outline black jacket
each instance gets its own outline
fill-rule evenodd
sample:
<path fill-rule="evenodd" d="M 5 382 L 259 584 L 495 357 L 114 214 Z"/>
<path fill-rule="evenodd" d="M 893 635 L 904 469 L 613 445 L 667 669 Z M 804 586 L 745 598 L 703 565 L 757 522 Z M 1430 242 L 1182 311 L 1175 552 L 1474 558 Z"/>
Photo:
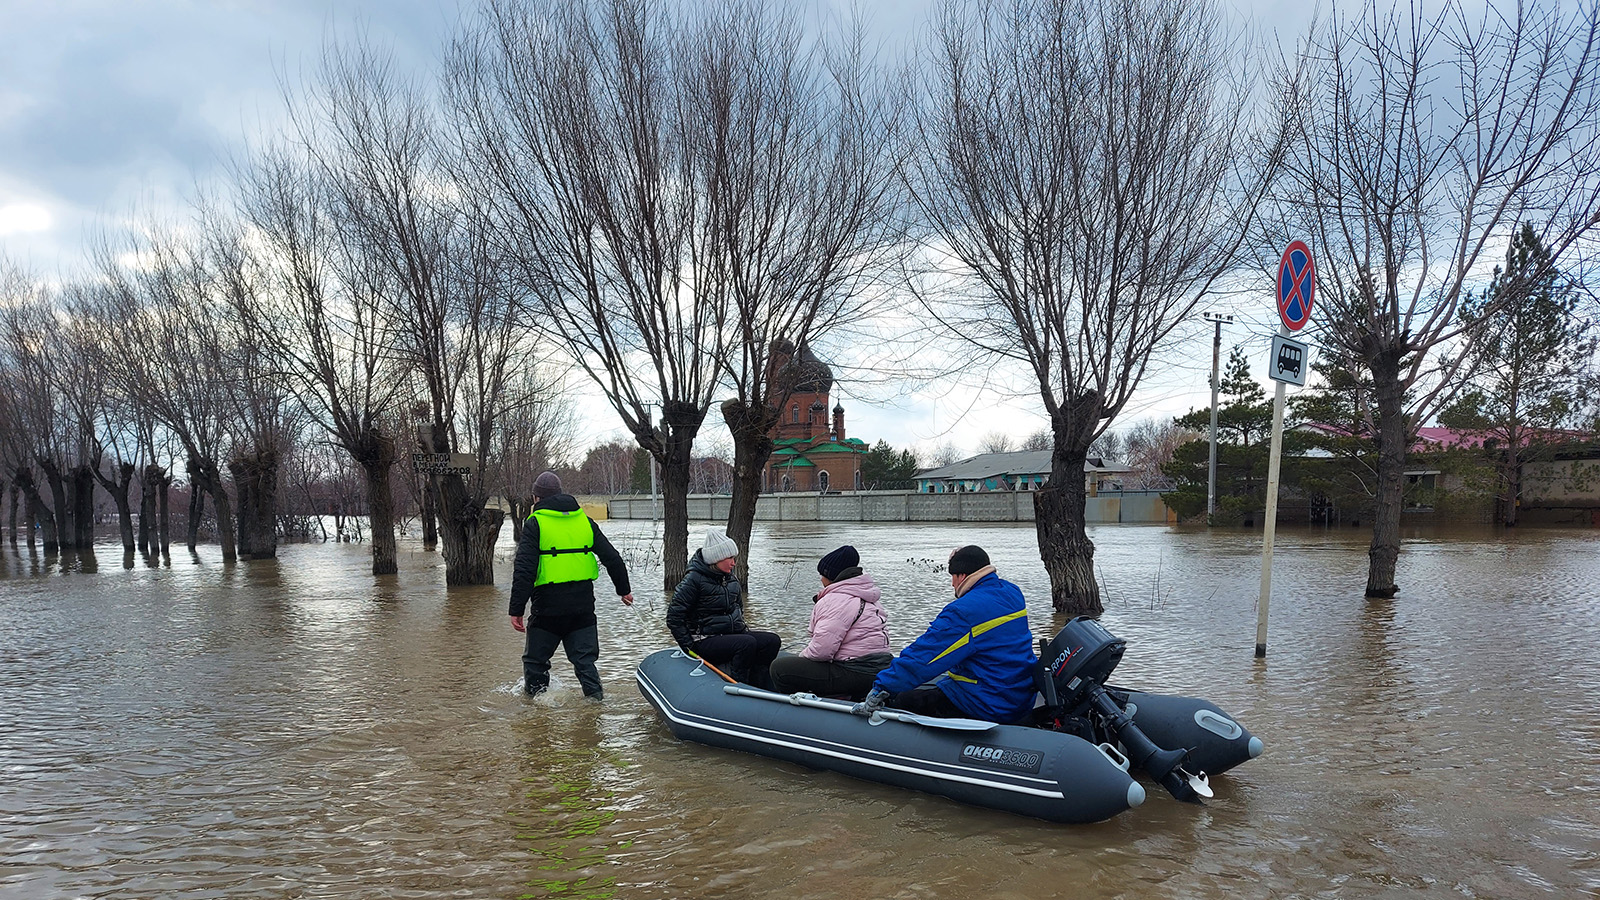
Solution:
<path fill-rule="evenodd" d="M 705 562 L 700 551 L 696 550 L 689 562 L 688 572 L 677 587 L 665 616 L 668 627 L 679 646 L 688 649 L 696 638 L 707 635 L 744 633 L 748 630 L 743 617 L 740 582 L 730 574 L 725 574 Z"/>
<path fill-rule="evenodd" d="M 535 588 L 540 560 L 538 519 L 531 516 L 524 522 L 516 554 L 510 597 L 509 614 L 513 616 L 524 615 L 529 600 L 533 602 L 532 616 L 593 614 L 595 603 L 592 580 L 546 584 Z M 591 520 L 594 536 L 594 552 L 607 571 L 619 596 L 632 593 L 625 565 L 620 555 L 595 523 Z M 580 508 L 575 498 L 567 494 L 557 494 L 536 503 L 532 509 L 547 509 L 562 512 L 572 512 Z"/>

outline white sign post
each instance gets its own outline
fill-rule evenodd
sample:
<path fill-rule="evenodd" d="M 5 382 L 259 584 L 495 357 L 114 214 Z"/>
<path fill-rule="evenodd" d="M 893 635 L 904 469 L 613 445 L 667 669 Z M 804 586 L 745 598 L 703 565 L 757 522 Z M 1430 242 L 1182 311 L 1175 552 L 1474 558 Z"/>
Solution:
<path fill-rule="evenodd" d="M 1304 385 L 1309 359 L 1307 345 L 1289 339 L 1290 334 L 1303 328 L 1308 321 L 1314 297 L 1314 265 L 1308 248 L 1302 241 L 1293 241 L 1285 251 L 1280 261 L 1277 304 L 1283 326 L 1279 334 L 1274 336 L 1268 369 L 1269 375 L 1276 383 L 1270 444 L 1255 656 L 1265 659 L 1268 615 L 1271 596 L 1272 559 L 1278 500 L 1286 384 Z"/>

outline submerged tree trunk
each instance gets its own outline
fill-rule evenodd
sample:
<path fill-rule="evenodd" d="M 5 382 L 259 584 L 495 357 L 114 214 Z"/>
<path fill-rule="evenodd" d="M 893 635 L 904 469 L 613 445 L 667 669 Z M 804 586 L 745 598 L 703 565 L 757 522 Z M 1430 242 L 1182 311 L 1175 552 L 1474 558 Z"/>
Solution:
<path fill-rule="evenodd" d="M 170 555 L 169 502 L 169 489 L 173 479 L 165 472 L 164 468 L 157 466 L 151 466 L 146 469 L 146 478 L 150 477 L 150 472 L 153 468 L 157 475 L 157 525 L 160 549 L 163 556 Z"/>
<path fill-rule="evenodd" d="M 238 552 L 250 559 L 275 559 L 277 546 L 277 490 L 278 454 L 275 449 L 265 448 L 236 457 L 228 463 L 235 483 L 239 540 Z"/>
<path fill-rule="evenodd" d="M 212 461 L 191 458 L 189 465 L 192 492 L 197 495 L 202 493 L 211 496 L 217 520 L 217 536 L 221 546 L 223 561 L 231 563 L 238 559 L 234 532 L 235 526 L 232 503 L 226 490 L 217 465 Z M 191 540 L 190 549 L 194 549 L 194 535 L 198 528 L 198 501 L 191 501 Z"/>
<path fill-rule="evenodd" d="M 1400 523 L 1403 511 L 1407 446 L 1410 434 L 1404 412 L 1404 388 L 1400 385 L 1398 363 L 1387 363 L 1392 353 L 1370 363 L 1374 381 L 1374 398 L 1378 414 L 1377 480 L 1373 535 L 1369 551 L 1369 577 L 1365 592 L 1367 597 L 1390 598 L 1398 592 L 1395 581 L 1400 542 Z"/>
<path fill-rule="evenodd" d="M 1058 445 L 1052 455 L 1052 468 L 1049 482 L 1034 495 L 1036 532 L 1042 560 L 1051 582 L 1052 606 L 1057 612 L 1072 616 L 1083 615 L 1098 617 L 1104 610 L 1094 572 L 1094 544 L 1087 536 L 1085 524 L 1086 495 L 1084 469 L 1088 448 L 1088 444 L 1062 447 L 1058 438 Z"/>
<path fill-rule="evenodd" d="M 494 584 L 493 551 L 504 517 L 504 511 L 486 505 L 486 498 L 472 495 L 468 490 L 466 477 L 458 475 L 428 475 L 429 493 L 435 496 L 438 512 L 438 532 L 446 568 L 447 586 Z M 425 451 L 431 453 L 449 453 L 451 448 L 442 426 L 436 426 L 422 435 Z"/>
<path fill-rule="evenodd" d="M 54 532 L 54 538 L 46 538 L 46 551 L 50 552 L 52 543 L 57 549 L 74 547 L 74 532 L 71 511 L 67 497 L 64 477 L 52 460 L 42 457 L 39 461 L 51 498 L 51 503 L 46 504 L 52 513 L 50 529 Z"/>
<path fill-rule="evenodd" d="M 139 551 L 150 556 L 158 550 L 155 541 L 156 510 L 155 505 L 156 487 L 162 473 L 161 466 L 147 465 L 141 478 L 140 519 L 137 541 Z"/>
<path fill-rule="evenodd" d="M 95 470 L 87 464 L 79 464 L 70 471 L 69 491 L 73 508 L 74 538 L 75 545 L 81 548 L 90 548 L 94 545 L 95 527 L 94 506 Z"/>
<path fill-rule="evenodd" d="M 391 480 L 393 468 L 396 458 L 396 446 L 393 439 L 373 430 L 364 435 L 356 460 L 362 467 L 366 479 L 369 518 L 372 534 L 372 571 L 375 576 L 396 574 L 398 570 L 395 519 Z"/>
<path fill-rule="evenodd" d="M 18 540 L 19 504 L 21 497 L 21 488 L 14 478 L 10 485 L 9 527 L 10 531 L 10 542 L 13 547 L 17 546 Z"/>
<path fill-rule="evenodd" d="M 687 572 L 689 555 L 687 501 L 693 442 L 704 419 L 705 412 L 692 404 L 670 401 L 663 408 L 663 428 L 649 436 L 650 443 L 644 447 L 656 455 L 661 467 L 661 488 L 663 503 L 663 577 L 665 591 L 673 591 Z M 748 555 L 748 543 L 739 545 L 738 554 L 741 560 Z"/>
<path fill-rule="evenodd" d="M 420 514 L 423 533 L 423 549 L 432 551 L 438 545 L 439 537 L 437 504 L 433 485 L 430 479 L 424 477 L 421 495 L 421 502 L 422 508 Z"/>
<path fill-rule="evenodd" d="M 132 519 L 131 502 L 129 496 L 136 469 L 133 463 L 121 462 L 115 465 L 115 477 L 107 477 L 100 470 L 98 464 L 92 469 L 93 475 L 111 496 L 117 508 L 120 538 L 124 551 L 132 553 L 136 548 Z M 141 529 L 145 527 L 145 516 L 143 497 L 141 507 Z M 147 541 L 139 544 L 140 548 L 146 545 Z"/>
<path fill-rule="evenodd" d="M 35 522 L 42 537 L 45 553 L 52 554 L 59 552 L 59 542 L 57 536 L 57 524 L 54 516 L 40 494 L 31 469 L 24 467 L 19 467 L 16 472 L 16 483 L 26 499 L 26 507 L 25 518 L 27 530 L 27 546 L 31 549 L 36 548 Z"/>
<path fill-rule="evenodd" d="M 760 409 L 752 409 L 739 399 L 730 399 L 721 404 L 721 413 L 733 437 L 734 447 L 733 487 L 726 533 L 743 550 L 749 547 L 759 497 L 763 470 L 774 449 L 771 430 L 777 419 L 776 411 L 762 404 Z M 741 551 L 734 573 L 742 585 L 745 596 L 749 594 L 749 554 Z"/>
<path fill-rule="evenodd" d="M 1514 442 L 1505 450 L 1502 460 L 1502 474 L 1501 479 L 1505 489 L 1504 506 L 1502 512 L 1502 521 L 1505 526 L 1514 527 L 1518 525 L 1520 506 L 1521 484 L 1521 451 Z"/>

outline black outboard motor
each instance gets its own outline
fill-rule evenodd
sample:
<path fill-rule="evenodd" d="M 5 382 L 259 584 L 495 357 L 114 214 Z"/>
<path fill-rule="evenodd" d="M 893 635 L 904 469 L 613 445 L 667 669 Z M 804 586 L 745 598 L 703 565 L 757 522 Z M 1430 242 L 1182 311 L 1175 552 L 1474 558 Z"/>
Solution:
<path fill-rule="evenodd" d="M 1182 767 L 1189 753 L 1187 749 L 1167 750 L 1160 748 L 1133 723 L 1133 719 L 1106 690 L 1105 683 L 1125 652 L 1127 642 L 1112 635 L 1094 620 L 1079 616 L 1070 620 L 1053 640 L 1042 648 L 1041 663 L 1048 667 L 1042 680 L 1047 704 L 1071 715 L 1086 710 L 1103 732 L 1115 738 L 1127 751 L 1131 763 L 1142 768 L 1169 790 L 1174 797 L 1185 802 L 1202 803 L 1193 784 L 1205 784 Z"/>

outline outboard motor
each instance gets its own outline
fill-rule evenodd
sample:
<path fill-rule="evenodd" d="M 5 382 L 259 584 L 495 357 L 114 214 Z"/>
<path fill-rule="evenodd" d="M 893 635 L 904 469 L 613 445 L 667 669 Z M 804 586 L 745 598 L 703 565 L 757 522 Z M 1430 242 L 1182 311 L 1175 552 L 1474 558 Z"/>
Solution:
<path fill-rule="evenodd" d="M 1188 755 L 1188 749 L 1168 750 L 1160 748 L 1133 723 L 1133 718 L 1106 690 L 1105 683 L 1125 653 L 1126 642 L 1112 635 L 1097 622 L 1084 616 L 1069 621 L 1053 640 L 1042 648 L 1041 662 L 1048 667 L 1043 679 L 1047 704 L 1072 714 L 1085 709 L 1103 732 L 1119 741 L 1127 751 L 1130 762 L 1144 769 L 1180 801 L 1200 803 L 1201 790 L 1210 796 L 1204 778 L 1190 773 L 1182 767 Z"/>

